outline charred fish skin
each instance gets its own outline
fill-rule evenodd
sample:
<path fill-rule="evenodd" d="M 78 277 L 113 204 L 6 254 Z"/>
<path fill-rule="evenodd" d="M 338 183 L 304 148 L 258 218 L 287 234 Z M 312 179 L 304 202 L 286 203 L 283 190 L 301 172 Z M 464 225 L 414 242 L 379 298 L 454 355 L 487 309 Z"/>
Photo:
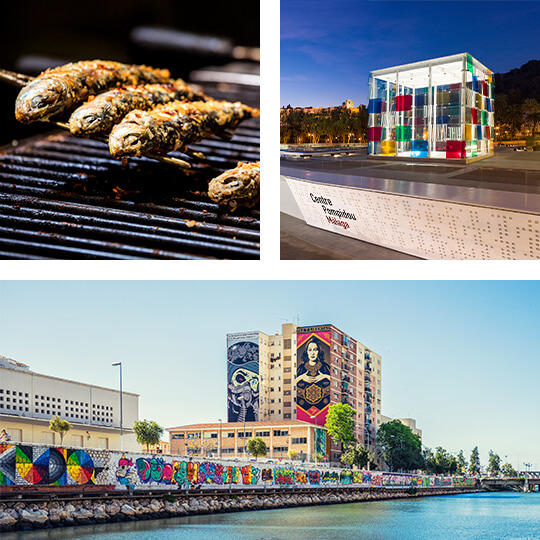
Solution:
<path fill-rule="evenodd" d="M 69 124 L 71 133 L 76 136 L 88 136 L 108 133 L 112 128 L 117 123 L 132 110 L 150 110 L 159 105 L 177 100 L 192 101 L 205 101 L 209 99 L 205 94 L 195 91 L 182 80 L 178 79 L 169 83 L 140 85 L 114 89 L 100 94 L 77 108 L 70 117 Z"/>
<path fill-rule="evenodd" d="M 208 194 L 211 200 L 221 205 L 228 205 L 232 210 L 241 205 L 251 207 L 255 205 L 259 200 L 260 192 L 260 162 L 250 163 L 239 162 L 236 168 L 226 171 L 209 182 Z"/>
<path fill-rule="evenodd" d="M 109 137 L 109 150 L 114 157 L 139 156 L 143 154 L 165 154 L 177 150 L 226 130 L 235 128 L 242 120 L 252 117 L 259 116 L 259 110 L 250 107 L 238 102 L 212 101 L 187 103 L 177 101 L 167 104 L 158 106 L 150 111 L 144 111 L 136 110 L 131 112 L 118 124 L 113 128 Z"/>
<path fill-rule="evenodd" d="M 88 97 L 121 85 L 135 85 L 143 83 L 161 83 L 169 81 L 170 75 L 169 70 L 157 69 L 141 65 L 128 65 L 112 61 L 91 60 L 78 62 L 46 70 L 27 85 L 21 89 L 16 101 L 15 112 L 16 119 L 23 123 L 45 120 L 71 110 L 76 106 L 85 101 Z"/>

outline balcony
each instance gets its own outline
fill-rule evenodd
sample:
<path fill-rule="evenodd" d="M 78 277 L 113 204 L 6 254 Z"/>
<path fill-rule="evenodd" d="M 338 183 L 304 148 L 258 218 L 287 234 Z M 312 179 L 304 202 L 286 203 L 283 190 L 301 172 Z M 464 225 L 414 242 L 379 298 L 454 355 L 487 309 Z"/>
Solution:
<path fill-rule="evenodd" d="M 371 377 L 370 379 L 369 375 L 366 375 L 364 378 L 365 382 L 371 382 Z"/>
<path fill-rule="evenodd" d="M 345 381 L 350 382 L 351 380 L 351 378 L 347 375 L 342 373 L 341 375 L 342 381 Z"/>
<path fill-rule="evenodd" d="M 366 364 L 365 366 L 365 370 L 369 372 L 371 372 L 372 371 L 371 364 Z"/>
<path fill-rule="evenodd" d="M 366 360 L 370 360 L 371 359 L 370 357 L 370 353 L 366 352 L 364 356 L 365 361 Z"/>
<path fill-rule="evenodd" d="M 364 390 L 366 394 L 374 395 L 372 393 L 371 387 L 369 386 L 365 386 Z"/>

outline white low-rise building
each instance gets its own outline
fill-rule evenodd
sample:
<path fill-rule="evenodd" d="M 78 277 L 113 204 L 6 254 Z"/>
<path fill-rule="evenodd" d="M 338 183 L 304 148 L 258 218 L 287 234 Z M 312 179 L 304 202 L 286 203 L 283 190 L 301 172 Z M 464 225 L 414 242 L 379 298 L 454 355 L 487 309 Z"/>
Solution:
<path fill-rule="evenodd" d="M 120 450 L 121 446 L 120 427 L 120 391 L 32 372 L 27 365 L 0 355 L 0 429 L 6 429 L 13 442 L 21 442 L 51 444 L 60 444 L 60 436 L 49 429 L 49 420 L 57 416 L 72 423 L 72 428 L 64 437 L 63 444 L 67 446 L 87 447 Z M 138 394 L 123 392 L 122 402 L 123 436 L 123 450 L 138 451 L 141 447 L 136 441 L 132 428 L 134 421 L 138 420 Z"/>

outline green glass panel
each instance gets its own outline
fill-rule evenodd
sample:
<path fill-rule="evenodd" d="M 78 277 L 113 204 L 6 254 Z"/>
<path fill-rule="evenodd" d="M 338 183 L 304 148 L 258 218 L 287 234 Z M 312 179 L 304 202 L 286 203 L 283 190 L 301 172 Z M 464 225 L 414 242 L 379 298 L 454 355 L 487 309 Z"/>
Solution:
<path fill-rule="evenodd" d="M 482 113 L 482 125 L 487 125 L 487 115 L 486 111 L 483 110 Z"/>
<path fill-rule="evenodd" d="M 396 141 L 410 141 L 412 137 L 412 133 L 411 126 L 396 126 Z"/>
<path fill-rule="evenodd" d="M 467 68 L 472 74 L 473 72 L 473 67 L 472 58 L 470 54 L 467 54 Z"/>
<path fill-rule="evenodd" d="M 460 116 L 461 110 L 461 108 L 459 104 L 450 104 L 448 108 L 448 112 L 450 116 Z"/>

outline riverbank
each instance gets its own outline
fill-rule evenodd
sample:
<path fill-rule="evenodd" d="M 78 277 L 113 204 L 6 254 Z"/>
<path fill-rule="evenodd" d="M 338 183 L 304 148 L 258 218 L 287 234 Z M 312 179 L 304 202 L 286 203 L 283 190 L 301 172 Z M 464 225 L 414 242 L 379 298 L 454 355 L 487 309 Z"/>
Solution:
<path fill-rule="evenodd" d="M 315 491 L 311 494 L 299 494 L 283 493 L 268 495 L 243 495 L 230 494 L 189 496 L 183 495 L 167 495 L 161 498 L 102 499 L 96 500 L 0 503 L 0 532 L 107 523 L 123 522 L 195 515 L 320 505 L 339 504 L 370 501 L 474 493 L 484 491 L 479 489 L 447 488 L 440 488 L 344 489 L 328 489 Z"/>

